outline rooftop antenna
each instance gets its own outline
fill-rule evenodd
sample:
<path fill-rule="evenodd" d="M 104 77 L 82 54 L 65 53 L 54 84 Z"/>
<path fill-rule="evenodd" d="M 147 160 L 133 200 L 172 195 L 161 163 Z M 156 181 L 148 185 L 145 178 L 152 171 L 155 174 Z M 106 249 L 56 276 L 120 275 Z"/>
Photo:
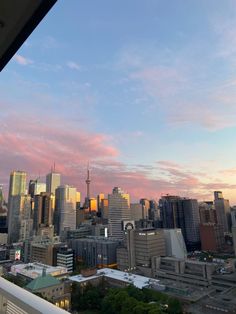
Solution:
<path fill-rule="evenodd" d="M 56 167 L 55 164 L 55 160 L 54 162 L 53 171 L 55 172 Z"/>

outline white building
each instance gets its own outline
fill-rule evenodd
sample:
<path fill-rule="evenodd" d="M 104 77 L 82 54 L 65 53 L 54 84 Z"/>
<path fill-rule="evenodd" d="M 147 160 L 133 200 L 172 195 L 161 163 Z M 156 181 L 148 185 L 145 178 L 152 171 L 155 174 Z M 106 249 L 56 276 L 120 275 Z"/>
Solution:
<path fill-rule="evenodd" d="M 182 233 L 181 229 L 163 229 L 166 248 L 166 256 L 174 257 L 183 259 L 187 257 L 187 252 L 185 242 Z"/>
<path fill-rule="evenodd" d="M 129 195 L 130 194 L 125 194 L 120 188 L 116 187 L 113 190 L 112 194 L 109 194 L 108 197 L 109 215 L 108 213 L 109 233 L 109 235 L 114 238 L 121 239 L 125 238 L 124 237 L 123 227 L 122 222 L 131 220 L 130 202 Z"/>

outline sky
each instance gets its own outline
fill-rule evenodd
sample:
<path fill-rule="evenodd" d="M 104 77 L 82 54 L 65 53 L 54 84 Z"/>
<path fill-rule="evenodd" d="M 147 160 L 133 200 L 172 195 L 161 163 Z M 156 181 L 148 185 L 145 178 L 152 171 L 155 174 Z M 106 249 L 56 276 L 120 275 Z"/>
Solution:
<path fill-rule="evenodd" d="M 105 0 L 59 0 L 0 74 L 0 182 L 7 192 L 10 172 L 14 170 L 26 170 L 29 179 L 40 177 L 43 182 L 55 161 L 57 171 L 62 172 L 63 182 L 74 186 L 85 195 L 86 163 L 90 163 L 92 183 L 91 190 L 93 196 L 101 192 L 110 193 L 114 186 L 119 186 L 131 195 L 131 200 L 135 201 L 144 197 L 157 199 L 166 193 L 206 200 L 212 200 L 214 190 L 221 190 L 232 205 L 236 204 L 236 147 L 235 143 L 236 127 L 236 2 L 232 0 L 121 0 L 117 1 Z"/>

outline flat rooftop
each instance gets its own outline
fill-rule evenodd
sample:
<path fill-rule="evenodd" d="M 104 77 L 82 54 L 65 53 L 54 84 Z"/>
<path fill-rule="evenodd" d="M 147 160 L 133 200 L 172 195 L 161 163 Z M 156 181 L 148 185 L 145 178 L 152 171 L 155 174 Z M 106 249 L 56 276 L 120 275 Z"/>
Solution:
<path fill-rule="evenodd" d="M 11 268 L 11 273 L 16 276 L 18 273 L 25 276 L 33 279 L 39 277 L 37 276 L 41 276 L 44 268 L 45 268 L 46 272 L 46 274 L 49 274 L 53 276 L 57 276 L 64 275 L 68 273 L 67 269 L 65 267 L 57 266 L 51 266 L 40 263 L 30 263 L 26 264 L 21 264 L 13 265 Z"/>
<path fill-rule="evenodd" d="M 136 287 L 140 289 L 147 287 L 151 285 L 157 285 L 161 286 L 160 281 L 160 280 L 153 279 L 151 278 L 138 275 L 125 272 L 108 268 L 105 268 L 97 270 L 97 274 L 94 275 L 89 277 L 83 277 L 82 275 L 78 275 L 69 277 L 70 280 L 80 283 L 92 280 L 102 276 L 113 279 L 119 280 L 128 283 L 132 284 Z"/>

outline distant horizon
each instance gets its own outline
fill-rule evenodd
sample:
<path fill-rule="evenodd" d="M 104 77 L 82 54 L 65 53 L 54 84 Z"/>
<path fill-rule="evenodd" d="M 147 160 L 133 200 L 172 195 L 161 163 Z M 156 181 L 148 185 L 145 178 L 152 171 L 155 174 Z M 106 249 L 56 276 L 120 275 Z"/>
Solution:
<path fill-rule="evenodd" d="M 140 199 L 144 198 L 150 200 L 155 200 L 158 204 L 159 199 L 163 196 L 178 196 L 182 198 L 195 199 L 197 199 L 198 203 L 209 201 L 214 201 L 214 191 L 218 191 L 219 190 L 214 190 L 210 193 L 209 191 L 209 197 L 204 199 L 200 199 L 196 197 L 194 197 L 189 194 L 189 195 L 169 193 L 162 193 L 161 195 L 154 197 L 148 197 L 143 194 L 138 197 L 134 198 L 132 194 L 121 185 L 112 185 L 114 186 L 110 186 L 110 190 L 108 191 L 101 191 L 92 192 L 91 198 L 95 198 L 101 193 L 102 193 L 107 196 L 107 195 L 112 193 L 113 188 L 117 186 L 121 188 L 124 192 L 129 194 L 130 196 L 131 203 L 136 203 L 140 201 Z M 78 188 L 79 187 L 75 184 L 70 184 L 70 182 L 65 181 L 64 176 L 64 175 L 55 169 L 52 171 L 47 172 L 45 175 L 39 177 L 34 177 L 27 172 L 28 171 L 18 169 L 16 170 L 17 169 L 13 170 L 9 173 L 9 179 L 10 177 L 10 173 L 13 171 L 18 171 L 25 172 L 26 174 L 27 182 L 26 180 L 27 186 L 27 192 L 30 180 L 34 180 L 38 179 L 39 183 L 43 183 L 46 184 L 46 175 L 50 173 L 56 173 L 61 175 L 61 186 L 64 185 L 68 185 L 72 187 L 76 188 L 77 192 L 80 192 L 81 196 L 81 203 L 85 200 L 86 194 L 86 182 L 85 184 L 86 176 L 86 172 L 84 178 L 84 183 L 82 189 Z M 3 188 L 3 193 L 5 201 L 8 199 L 9 181 L 7 186 L 7 184 L 0 184 Z M 236 206 L 231 203 L 231 200 L 226 197 L 225 196 L 223 191 L 222 190 L 224 199 L 228 199 L 231 207 Z M 91 178 L 90 188 L 93 190 L 93 179 Z M 96 182 L 95 185 L 96 187 Z"/>
<path fill-rule="evenodd" d="M 142 197 L 158 199 L 160 195 L 166 193 L 205 200 L 212 199 L 214 190 L 220 190 L 232 204 L 236 204 L 236 146 L 234 145 L 236 128 L 236 2 L 231 0 L 218 1 L 212 0 L 185 1 L 181 0 L 156 0 L 144 1 L 136 0 L 112 2 L 108 0 L 96 2 L 71 0 L 70 5 L 65 1 L 58 1 L 30 36 L 1 73 L 0 88 L 0 183 L 8 184 L 11 169 L 25 169 L 32 179 L 51 167 L 54 162 L 64 181 L 78 188 L 84 194 L 87 162 L 90 161 L 92 172 L 92 193 L 99 191 L 108 193 L 113 186 L 121 186 L 135 199 Z"/>

